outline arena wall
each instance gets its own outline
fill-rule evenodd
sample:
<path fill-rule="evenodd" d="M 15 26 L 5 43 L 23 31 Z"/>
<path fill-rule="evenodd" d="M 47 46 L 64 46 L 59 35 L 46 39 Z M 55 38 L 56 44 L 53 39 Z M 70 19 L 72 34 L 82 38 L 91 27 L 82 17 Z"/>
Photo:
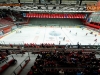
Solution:
<path fill-rule="evenodd" d="M 43 25 L 48 26 L 52 25 L 55 26 L 53 25 L 58 26 L 72 26 L 79 25 L 83 25 L 81 21 L 79 20 L 81 19 L 41 19 L 33 18 L 35 19 L 30 19 L 29 24 L 36 25 L 45 26 Z"/>

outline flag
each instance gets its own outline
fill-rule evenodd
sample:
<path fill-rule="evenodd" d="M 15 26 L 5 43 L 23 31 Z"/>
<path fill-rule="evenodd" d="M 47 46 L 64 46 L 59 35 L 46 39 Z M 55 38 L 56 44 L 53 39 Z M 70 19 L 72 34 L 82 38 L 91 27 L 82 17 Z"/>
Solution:
<path fill-rule="evenodd" d="M 92 20 L 92 18 L 87 18 L 87 22 L 91 22 Z"/>

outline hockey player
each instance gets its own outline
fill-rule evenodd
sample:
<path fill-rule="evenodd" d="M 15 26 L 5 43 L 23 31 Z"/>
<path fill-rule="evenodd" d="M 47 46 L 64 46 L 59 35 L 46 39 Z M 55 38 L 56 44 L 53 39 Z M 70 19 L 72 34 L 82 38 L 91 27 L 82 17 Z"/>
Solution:
<path fill-rule="evenodd" d="M 82 30 L 84 29 L 83 27 Z"/>
<path fill-rule="evenodd" d="M 77 31 L 76 34 L 77 36 Z"/>
<path fill-rule="evenodd" d="M 95 36 L 96 38 L 97 34 L 95 34 Z"/>
<path fill-rule="evenodd" d="M 86 33 L 86 37 L 87 35 L 89 33 Z"/>
<path fill-rule="evenodd" d="M 97 42 L 97 39 L 93 40 L 96 42 Z"/>
<path fill-rule="evenodd" d="M 64 42 L 65 38 L 65 36 L 63 39 Z"/>
<path fill-rule="evenodd" d="M 18 33 L 17 30 L 16 33 Z"/>
<path fill-rule="evenodd" d="M 59 46 L 61 42 L 62 41 L 59 41 Z"/>

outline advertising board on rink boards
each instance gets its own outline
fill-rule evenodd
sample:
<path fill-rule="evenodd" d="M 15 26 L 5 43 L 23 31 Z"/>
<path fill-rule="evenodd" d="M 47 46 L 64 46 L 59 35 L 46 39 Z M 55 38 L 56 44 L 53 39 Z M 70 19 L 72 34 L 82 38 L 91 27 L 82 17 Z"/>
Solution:
<path fill-rule="evenodd" d="M 87 4 L 86 7 L 87 11 L 100 11 L 100 0 L 97 1 L 99 2 L 95 3 L 91 4 L 92 3 Z"/>
<path fill-rule="evenodd" d="M 0 6 L 21 6 L 21 4 L 13 4 L 9 3 L 11 4 L 0 4 Z"/>
<path fill-rule="evenodd" d="M 86 7 L 87 11 L 100 11 L 100 6 L 88 6 Z"/>

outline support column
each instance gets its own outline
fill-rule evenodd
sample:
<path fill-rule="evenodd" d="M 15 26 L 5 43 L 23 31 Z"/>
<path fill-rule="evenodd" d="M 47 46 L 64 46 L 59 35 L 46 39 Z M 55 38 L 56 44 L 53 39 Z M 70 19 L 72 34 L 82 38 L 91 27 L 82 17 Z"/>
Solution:
<path fill-rule="evenodd" d="M 18 0 L 18 3 L 20 3 L 20 0 Z"/>
<path fill-rule="evenodd" d="M 41 1 L 39 0 L 39 4 L 41 4 Z"/>
<path fill-rule="evenodd" d="M 62 0 L 60 0 L 60 4 L 62 4 Z"/>
<path fill-rule="evenodd" d="M 10 0 L 7 0 L 7 3 L 10 3 Z"/>
<path fill-rule="evenodd" d="M 33 3 L 36 3 L 36 0 L 33 0 Z"/>
<path fill-rule="evenodd" d="M 79 1 L 81 0 L 77 0 L 76 4 L 79 4 Z"/>
<path fill-rule="evenodd" d="M 49 4 L 51 0 L 48 0 Z"/>
<path fill-rule="evenodd" d="M 59 4 L 59 0 L 56 0 L 56 4 Z"/>
<path fill-rule="evenodd" d="M 81 7 L 82 3 L 82 0 L 80 0 L 79 6 L 80 5 Z"/>

